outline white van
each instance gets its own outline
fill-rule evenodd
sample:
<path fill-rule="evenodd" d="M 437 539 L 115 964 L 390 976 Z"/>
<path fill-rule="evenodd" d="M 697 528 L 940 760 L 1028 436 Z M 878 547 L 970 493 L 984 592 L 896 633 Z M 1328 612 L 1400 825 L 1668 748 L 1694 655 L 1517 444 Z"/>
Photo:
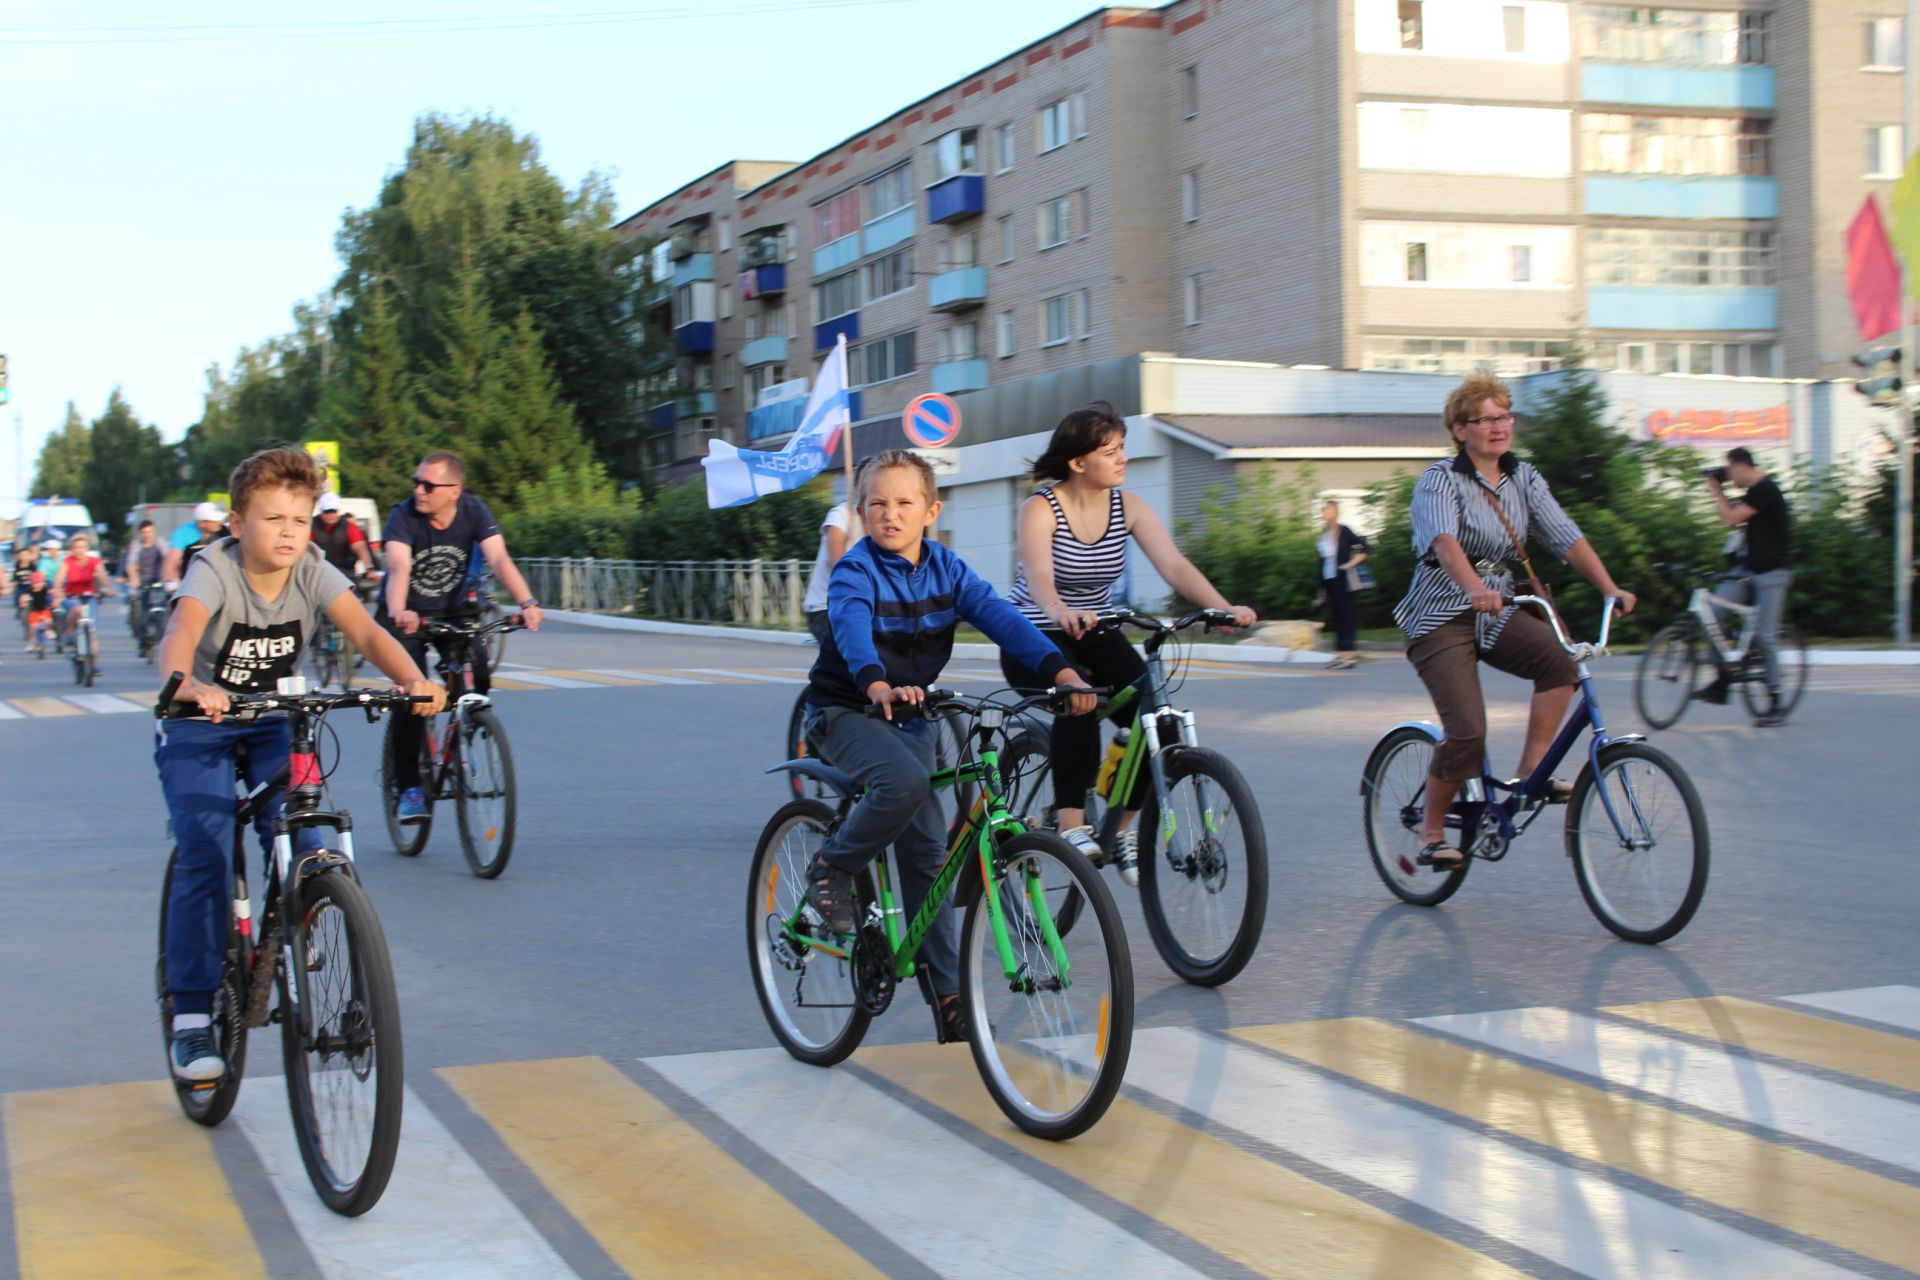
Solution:
<path fill-rule="evenodd" d="M 31 539 L 36 542 L 52 539 L 64 544 L 73 534 L 83 532 L 99 540 L 94 521 L 87 507 L 77 500 L 53 497 L 41 499 L 30 499 L 24 506 L 19 521 L 17 539 Z"/>

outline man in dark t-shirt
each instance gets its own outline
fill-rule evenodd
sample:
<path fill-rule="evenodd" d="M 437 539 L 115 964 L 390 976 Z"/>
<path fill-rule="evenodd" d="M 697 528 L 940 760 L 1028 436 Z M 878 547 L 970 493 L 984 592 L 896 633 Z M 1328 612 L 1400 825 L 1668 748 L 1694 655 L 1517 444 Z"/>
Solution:
<path fill-rule="evenodd" d="M 464 489 L 464 463 L 452 452 L 437 452 L 424 457 L 414 471 L 412 497 L 392 508 L 383 531 L 387 569 L 378 616 L 424 670 L 426 641 L 419 633 L 423 621 L 475 611 L 468 593 L 468 564 L 475 548 L 515 601 L 529 629 L 538 630 L 543 612 L 507 551 L 504 537 L 486 503 Z M 398 818 L 405 824 L 424 822 L 428 814 L 417 771 L 425 723 L 416 717 L 400 716 L 391 721 L 396 750 L 395 775 L 387 781 L 398 790 Z M 476 646 L 472 673 L 475 692 L 485 692 L 489 676 Z"/>
<path fill-rule="evenodd" d="M 1737 503 L 1726 498 L 1719 475 L 1707 474 L 1708 489 L 1725 524 L 1743 528 L 1744 542 L 1737 574 L 1717 591 L 1720 596 L 1744 604 L 1757 604 L 1752 641 L 1765 658 L 1765 680 L 1771 693 L 1779 694 L 1778 633 L 1792 577 L 1790 552 L 1791 510 L 1777 483 L 1759 466 L 1749 450 L 1741 446 L 1727 453 L 1727 479 L 1745 491 Z M 1725 701 L 1725 679 L 1718 679 L 1700 694 L 1708 701 Z M 1756 721 L 1763 726 L 1782 724 L 1784 716 L 1770 710 Z"/>

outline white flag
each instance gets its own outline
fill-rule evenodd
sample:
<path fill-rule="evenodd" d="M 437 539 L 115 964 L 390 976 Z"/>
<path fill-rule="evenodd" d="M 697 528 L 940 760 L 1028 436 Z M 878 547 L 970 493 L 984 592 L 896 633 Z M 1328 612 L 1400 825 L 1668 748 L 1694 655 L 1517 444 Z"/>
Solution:
<path fill-rule="evenodd" d="M 823 364 L 809 396 L 799 427 L 778 452 L 743 450 L 717 438 L 708 440 L 708 455 L 701 461 L 706 473 L 709 508 L 744 505 L 763 495 L 799 487 L 828 466 L 842 430 L 851 428 L 845 340 L 842 334 Z"/>

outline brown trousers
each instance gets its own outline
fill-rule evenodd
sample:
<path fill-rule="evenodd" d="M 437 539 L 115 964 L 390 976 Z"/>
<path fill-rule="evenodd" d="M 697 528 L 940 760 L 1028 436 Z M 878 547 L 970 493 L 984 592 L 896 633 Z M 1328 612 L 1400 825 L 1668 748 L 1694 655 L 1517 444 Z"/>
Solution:
<path fill-rule="evenodd" d="M 1483 655 L 1477 653 L 1475 613 L 1464 612 L 1407 645 L 1408 656 L 1432 698 L 1445 735 L 1430 763 L 1429 776 L 1442 781 L 1460 781 L 1481 776 L 1486 746 L 1486 713 L 1477 667 L 1481 657 L 1493 668 L 1533 682 L 1537 694 L 1577 683 L 1577 667 L 1546 622 L 1521 609 L 1513 611 L 1491 649 Z"/>

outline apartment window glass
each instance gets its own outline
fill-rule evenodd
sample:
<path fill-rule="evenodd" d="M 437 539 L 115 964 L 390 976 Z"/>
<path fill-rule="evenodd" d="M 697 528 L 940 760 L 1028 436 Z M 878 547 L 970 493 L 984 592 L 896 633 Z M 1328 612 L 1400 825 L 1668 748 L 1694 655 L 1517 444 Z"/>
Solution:
<path fill-rule="evenodd" d="M 1016 150 L 1014 125 L 1010 124 L 1002 124 L 997 129 L 998 151 L 997 171 L 1003 173 L 1012 170 L 1015 166 Z"/>
<path fill-rule="evenodd" d="M 1000 313 L 997 318 L 996 331 L 996 351 L 999 358 L 1011 358 L 1015 353 L 1015 311 L 1008 310 Z"/>
<path fill-rule="evenodd" d="M 1405 251 L 1405 280 L 1409 282 L 1425 282 L 1428 277 L 1428 247 L 1426 243 L 1416 241 L 1407 243 Z"/>
<path fill-rule="evenodd" d="M 732 249 L 732 238 L 730 217 L 723 216 L 719 219 L 718 228 L 718 250 L 724 252 Z"/>
<path fill-rule="evenodd" d="M 779 264 L 786 260 L 785 239 L 784 229 L 761 233 L 742 239 L 742 265 L 748 267 Z"/>
<path fill-rule="evenodd" d="M 1867 21 L 1865 25 L 1865 67 L 1877 70 L 1903 69 L 1906 61 L 1902 28 L 1904 22 L 1899 18 L 1879 18 Z"/>
<path fill-rule="evenodd" d="M 1618 228 L 1591 228 L 1586 237 L 1586 280 L 1593 285 L 1641 287 L 1763 287 L 1777 285 L 1777 265 L 1772 232 L 1715 230 L 1707 231 Z"/>
<path fill-rule="evenodd" d="M 1367 100 L 1357 104 L 1359 165 L 1362 169 L 1549 177 L 1565 176 L 1572 171 L 1571 112 L 1562 109 L 1451 103 L 1414 104 Z"/>
<path fill-rule="evenodd" d="M 1074 295 L 1075 301 L 1076 326 L 1078 337 L 1083 340 L 1091 337 L 1091 291 L 1082 289 Z"/>
<path fill-rule="evenodd" d="M 1197 221 L 1200 215 L 1199 173 L 1197 169 L 1186 171 L 1183 175 L 1183 207 L 1185 220 L 1189 222 Z"/>
<path fill-rule="evenodd" d="M 979 326 L 977 321 L 968 321 L 943 331 L 940 338 L 943 359 L 951 361 L 976 359 L 979 354 Z"/>
<path fill-rule="evenodd" d="M 860 194 L 857 189 L 842 193 L 814 207 L 814 243 L 816 248 L 856 233 L 860 227 Z"/>
<path fill-rule="evenodd" d="M 1038 239 L 1040 248 L 1047 249 L 1064 243 L 1072 236 L 1074 196 L 1066 196 L 1045 202 L 1039 208 Z"/>
<path fill-rule="evenodd" d="M 1185 323 L 1190 326 L 1202 323 L 1202 277 L 1197 274 L 1186 276 L 1184 284 L 1184 309 Z"/>
<path fill-rule="evenodd" d="M 1520 5 L 1504 5 L 1502 9 L 1502 21 L 1505 52 L 1509 54 L 1524 54 L 1526 50 L 1526 9 Z"/>
<path fill-rule="evenodd" d="M 1064 294 L 1045 300 L 1042 305 L 1043 321 L 1043 346 L 1053 346 L 1068 342 L 1072 336 L 1072 297 Z"/>
<path fill-rule="evenodd" d="M 936 181 L 967 173 L 978 172 L 977 140 L 979 131 L 975 128 L 964 128 L 951 131 L 939 137 L 930 145 Z"/>
<path fill-rule="evenodd" d="M 972 230 L 951 237 L 942 247 L 943 269 L 949 270 L 975 266 L 978 262 L 978 234 Z"/>
<path fill-rule="evenodd" d="M 1009 214 L 999 217 L 1000 262 L 1003 264 L 1012 262 L 1015 254 L 1014 223 L 1013 216 Z"/>
<path fill-rule="evenodd" d="M 1509 245 L 1510 265 L 1510 278 L 1515 283 L 1530 283 L 1532 279 L 1532 246 L 1524 244 Z"/>
<path fill-rule="evenodd" d="M 1581 14 L 1586 26 L 1586 46 L 1590 57 L 1605 61 L 1649 62 L 1688 65 L 1766 65 L 1771 62 L 1770 15 L 1763 12 L 1711 12 L 1680 9 L 1597 5 L 1582 8 Z"/>
<path fill-rule="evenodd" d="M 1400 48 L 1418 51 L 1423 48 L 1424 39 L 1423 8 L 1422 0 L 1399 0 L 1398 11 Z"/>
<path fill-rule="evenodd" d="M 1196 117 L 1199 112 L 1198 79 L 1196 66 L 1189 66 L 1182 70 L 1182 98 L 1185 118 L 1191 119 Z"/>
<path fill-rule="evenodd" d="M 912 287 L 912 248 L 908 247 L 890 253 L 868 264 L 865 269 L 867 273 L 866 299 L 870 302 L 894 295 Z"/>
<path fill-rule="evenodd" d="M 1362 339 L 1361 368 L 1429 372 L 1462 375 L 1478 369 L 1486 369 L 1503 376 L 1515 376 L 1560 367 L 1564 341 L 1550 338 L 1459 338 L 1368 335 Z"/>
<path fill-rule="evenodd" d="M 1902 128 L 1897 125 L 1870 126 L 1866 131 L 1868 168 L 1865 177 L 1884 179 L 1898 178 L 1903 171 L 1904 163 Z"/>
<path fill-rule="evenodd" d="M 1582 161 L 1585 172 L 1685 176 L 1765 175 L 1771 172 L 1771 123 L 1768 119 L 1682 116 L 1641 116 L 1622 113 L 1590 112 L 1582 115 Z"/>
<path fill-rule="evenodd" d="M 1044 153 L 1065 145 L 1070 140 L 1071 116 L 1069 101 L 1064 98 L 1042 107 L 1039 116 L 1040 151 Z"/>
<path fill-rule="evenodd" d="M 820 323 L 857 310 L 860 304 L 859 295 L 858 276 L 856 272 L 849 271 L 825 281 L 814 287 L 814 323 Z"/>
<path fill-rule="evenodd" d="M 876 219 L 912 204 L 911 165 L 901 164 L 863 183 L 867 196 L 868 220 Z"/>
<path fill-rule="evenodd" d="M 719 309 L 720 319 L 724 320 L 731 319 L 733 315 L 733 304 L 734 290 L 727 288 L 718 289 Z"/>
<path fill-rule="evenodd" d="M 854 350 L 854 365 L 849 371 L 863 386 L 908 376 L 916 371 L 914 330 L 863 344 Z"/>
<path fill-rule="evenodd" d="M 1403 287 L 1410 283 L 1464 289 L 1567 288 L 1575 284 L 1574 230 L 1571 226 L 1464 223 L 1409 223 L 1365 220 L 1359 226 L 1359 283 L 1366 287 Z"/>

